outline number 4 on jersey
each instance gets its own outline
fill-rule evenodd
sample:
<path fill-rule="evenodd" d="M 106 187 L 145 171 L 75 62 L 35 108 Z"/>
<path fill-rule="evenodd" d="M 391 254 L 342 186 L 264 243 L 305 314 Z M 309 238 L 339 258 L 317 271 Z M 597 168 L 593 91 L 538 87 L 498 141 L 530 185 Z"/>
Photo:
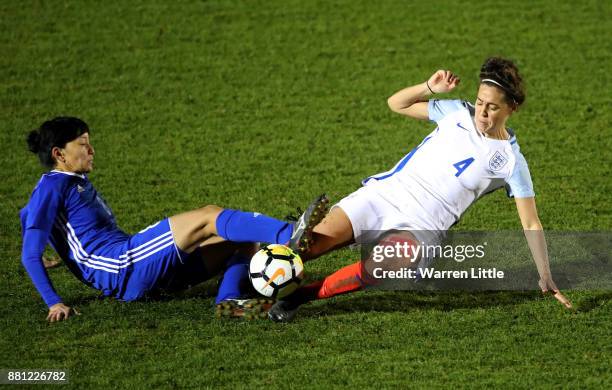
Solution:
<path fill-rule="evenodd" d="M 456 177 L 459 177 L 464 170 L 467 169 L 468 166 L 473 163 L 475 159 L 471 157 L 453 164 L 457 171 L 455 174 Z"/>

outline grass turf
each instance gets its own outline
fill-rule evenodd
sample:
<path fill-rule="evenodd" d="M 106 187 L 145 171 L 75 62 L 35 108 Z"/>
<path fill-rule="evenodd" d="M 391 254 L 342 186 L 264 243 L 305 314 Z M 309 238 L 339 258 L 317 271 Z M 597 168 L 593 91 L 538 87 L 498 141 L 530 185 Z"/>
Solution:
<path fill-rule="evenodd" d="M 548 230 L 610 230 L 612 223 L 610 136 L 610 41 L 612 8 L 609 2 L 521 1 L 499 7 L 493 3 L 354 1 L 134 2 L 5 1 L 0 4 L 0 113 L 2 152 L 0 272 L 0 368 L 68 368 L 72 383 L 80 386 L 231 387 L 241 386 L 491 387 L 611 387 L 611 320 L 610 291 L 568 291 L 579 311 L 566 313 L 556 302 L 533 293 L 361 293 L 309 305 L 294 324 L 278 325 L 264 321 L 247 323 L 214 319 L 209 285 L 173 300 L 127 304 L 100 300 L 63 267 L 49 271 L 59 293 L 84 314 L 67 322 L 49 325 L 44 320 L 46 310 L 20 264 L 20 231 L 17 215 L 43 171 L 23 143 L 26 131 L 59 114 L 82 116 L 91 126 L 97 166 L 91 179 L 113 208 L 121 228 L 132 233 L 163 217 L 211 203 L 254 210 L 282 217 L 323 190 L 336 200 L 356 189 L 363 177 L 389 168 L 432 130 L 428 123 L 407 120 L 389 112 L 384 101 L 395 90 L 424 80 L 438 68 L 450 68 L 462 77 L 461 87 L 449 97 L 474 98 L 478 68 L 485 57 L 498 53 L 516 59 L 528 86 L 528 102 L 511 121 L 531 168 L 542 222 Z M 483 199 L 465 215 L 457 230 L 519 229 L 514 205 L 501 191 Z M 356 258 L 356 253 L 342 251 L 308 265 L 310 277 L 321 276 Z"/>

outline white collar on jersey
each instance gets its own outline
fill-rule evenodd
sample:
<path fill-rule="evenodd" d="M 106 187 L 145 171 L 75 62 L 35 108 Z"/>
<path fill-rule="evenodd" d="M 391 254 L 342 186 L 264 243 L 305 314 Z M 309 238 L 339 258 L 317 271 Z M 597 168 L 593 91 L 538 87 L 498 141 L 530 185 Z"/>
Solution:
<path fill-rule="evenodd" d="M 86 178 L 84 174 L 80 174 L 72 172 L 69 172 L 57 170 L 56 171 L 55 169 L 50 172 L 52 173 L 59 173 L 68 175 L 73 176 L 79 177 L 83 179 L 85 179 Z"/>

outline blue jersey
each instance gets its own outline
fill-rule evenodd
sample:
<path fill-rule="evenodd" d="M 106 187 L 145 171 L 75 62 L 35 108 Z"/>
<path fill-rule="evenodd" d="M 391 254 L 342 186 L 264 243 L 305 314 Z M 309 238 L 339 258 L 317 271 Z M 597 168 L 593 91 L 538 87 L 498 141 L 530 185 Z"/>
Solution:
<path fill-rule="evenodd" d="M 45 245 L 49 242 L 71 271 L 84 283 L 101 291 L 106 295 L 114 295 L 119 287 L 119 270 L 112 261 L 105 260 L 105 254 L 128 240 L 129 236 L 117 227 L 112 211 L 100 196 L 85 175 L 55 171 L 43 175 L 34 190 L 28 203 L 20 212 L 24 245 L 23 250 L 23 262 L 46 303 L 50 306 L 61 301 L 58 295 L 53 291 L 40 261 Z"/>
<path fill-rule="evenodd" d="M 134 235 L 128 235 L 118 228 L 111 210 L 85 175 L 56 171 L 52 171 L 43 175 L 32 193 L 29 203 L 20 212 L 23 240 L 22 262 L 48 307 L 62 301 L 53 288 L 41 260 L 46 243 L 50 243 L 69 268 L 82 282 L 100 291 L 106 296 L 112 296 L 124 300 L 139 299 L 149 291 L 175 279 L 178 268 L 186 268 L 185 260 L 189 260 L 189 256 L 176 247 L 168 219 L 163 220 Z M 189 267 L 193 267 L 198 259 L 190 259 Z"/>

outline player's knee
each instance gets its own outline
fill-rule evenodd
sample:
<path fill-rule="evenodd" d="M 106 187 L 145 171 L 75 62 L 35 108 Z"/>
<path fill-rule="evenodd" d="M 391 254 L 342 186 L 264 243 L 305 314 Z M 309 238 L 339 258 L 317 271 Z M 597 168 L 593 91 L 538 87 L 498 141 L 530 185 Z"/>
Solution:
<path fill-rule="evenodd" d="M 202 220 L 203 219 L 212 219 L 210 218 L 216 219 L 216 216 L 224 209 L 216 205 L 207 205 L 202 207 L 198 210 L 201 215 Z"/>
<path fill-rule="evenodd" d="M 201 221 L 201 225 L 205 230 L 216 231 L 216 227 L 215 226 L 217 217 L 224 209 L 220 207 L 215 205 L 207 205 L 198 209 L 198 213 L 200 221 Z"/>
<path fill-rule="evenodd" d="M 406 268 L 414 268 L 420 259 L 419 244 L 418 242 L 412 233 L 408 231 L 391 231 L 386 234 L 378 241 L 377 246 L 380 252 L 389 253 L 383 257 L 387 257 L 390 261 L 385 262 L 391 264 L 397 269 Z"/>

